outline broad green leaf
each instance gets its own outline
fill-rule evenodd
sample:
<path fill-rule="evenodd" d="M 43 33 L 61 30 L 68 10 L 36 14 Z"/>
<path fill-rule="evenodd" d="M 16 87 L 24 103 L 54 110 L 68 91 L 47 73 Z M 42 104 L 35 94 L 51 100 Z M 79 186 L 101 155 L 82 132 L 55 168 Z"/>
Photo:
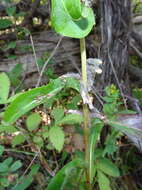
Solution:
<path fill-rule="evenodd" d="M 41 118 L 39 114 L 38 113 L 34 113 L 29 116 L 28 117 L 26 121 L 26 124 L 29 131 L 32 131 L 38 128 L 38 127 L 41 122 Z"/>
<path fill-rule="evenodd" d="M 80 92 L 80 82 L 74 78 L 69 77 L 67 78 L 66 79 L 66 88 L 70 88 L 74 89 L 79 92 Z"/>
<path fill-rule="evenodd" d="M 39 105 L 47 101 L 57 94 L 64 86 L 64 84 L 61 80 L 57 79 L 52 81 L 48 84 L 48 85 L 36 88 L 33 89 L 26 92 L 24 92 L 15 99 L 7 108 L 4 114 L 4 122 L 11 124 L 15 122 L 16 120 L 27 112 Z"/>
<path fill-rule="evenodd" d="M 0 163 L 0 172 L 7 172 L 8 170 L 9 169 L 7 165 L 3 163 Z"/>
<path fill-rule="evenodd" d="M 0 145 L 0 157 L 3 153 L 4 151 L 4 146 Z"/>
<path fill-rule="evenodd" d="M 15 100 L 18 96 L 22 94 L 22 92 L 18 93 L 17 93 L 9 98 L 6 102 L 6 103 L 10 103 Z"/>
<path fill-rule="evenodd" d="M 14 136 L 12 140 L 12 146 L 14 146 L 15 148 L 15 146 L 20 144 L 24 142 L 26 139 L 22 134 L 17 134 L 19 135 Z"/>
<path fill-rule="evenodd" d="M 58 124 L 81 124 L 83 121 L 83 116 L 78 114 L 69 114 L 67 115 L 63 118 L 63 119 L 58 122 Z"/>
<path fill-rule="evenodd" d="M 5 29 L 11 26 L 12 24 L 11 20 L 7 19 L 0 19 L 0 29 Z"/>
<path fill-rule="evenodd" d="M 11 157 L 9 157 L 2 162 L 8 166 L 13 162 L 13 158 Z"/>
<path fill-rule="evenodd" d="M 60 128 L 62 127 L 54 126 L 49 130 L 49 138 L 51 142 L 57 151 L 58 149 L 59 153 L 62 149 L 64 144 L 64 140 L 65 136 L 63 130 Z"/>
<path fill-rule="evenodd" d="M 42 147 L 44 143 L 42 137 L 38 136 L 35 135 L 33 138 L 33 142 L 39 146 L 40 147 Z"/>
<path fill-rule="evenodd" d="M 10 125 L 11 126 L 6 126 L 0 125 L 0 132 L 13 133 L 17 131 L 18 131 L 14 126 Z"/>
<path fill-rule="evenodd" d="M 63 5 L 65 10 L 66 10 L 67 14 L 69 14 L 72 18 L 73 19 L 78 19 L 82 16 L 81 12 L 82 12 L 81 8 L 82 9 L 81 5 L 81 1 L 79 0 L 69 0 L 71 1 L 67 0 L 62 0 Z"/>
<path fill-rule="evenodd" d="M 53 116 L 55 120 L 55 123 L 57 120 L 57 122 L 63 118 L 64 114 L 64 110 L 61 108 L 57 108 L 53 109 L 53 111 L 51 113 Z"/>
<path fill-rule="evenodd" d="M 2 104 L 7 100 L 9 93 L 10 85 L 10 81 L 8 77 L 5 73 L 0 73 L 0 105 L 2 102 Z"/>
<path fill-rule="evenodd" d="M 114 164 L 109 160 L 105 158 L 101 158 L 96 162 L 97 166 L 97 170 L 98 169 L 104 172 L 104 173 L 110 175 L 108 176 L 119 177 L 120 175 L 120 174 L 119 170 L 115 164 Z"/>
<path fill-rule="evenodd" d="M 109 178 L 100 171 L 97 171 L 97 175 L 98 179 L 99 187 L 100 190 L 111 190 L 110 185 L 110 183 Z"/>
<path fill-rule="evenodd" d="M 73 168 L 79 167 L 81 165 L 82 161 L 83 160 L 77 159 L 76 159 L 72 161 L 67 164 L 61 169 L 57 172 L 57 173 L 51 180 L 48 186 L 45 190 L 58 190 L 62 189 L 62 187 L 64 183 L 65 178 L 67 174 L 67 171 L 71 170 Z"/>
<path fill-rule="evenodd" d="M 22 167 L 22 164 L 20 160 L 16 161 L 12 164 L 10 168 L 11 172 L 15 172 L 17 170 Z"/>
<path fill-rule="evenodd" d="M 71 2 L 63 0 L 52 0 L 52 6 L 51 19 L 52 25 L 56 32 L 64 36 L 66 36 L 76 38 L 82 38 L 88 35 L 88 34 L 91 30 L 95 22 L 93 10 L 91 8 L 85 7 L 83 6 L 85 5 L 81 3 L 82 10 L 81 15 L 83 16 L 80 16 L 80 2 L 77 0 L 72 0 Z M 84 18 L 83 11 L 85 8 L 85 16 Z M 74 7 L 73 8 L 73 3 L 76 6 Z"/>

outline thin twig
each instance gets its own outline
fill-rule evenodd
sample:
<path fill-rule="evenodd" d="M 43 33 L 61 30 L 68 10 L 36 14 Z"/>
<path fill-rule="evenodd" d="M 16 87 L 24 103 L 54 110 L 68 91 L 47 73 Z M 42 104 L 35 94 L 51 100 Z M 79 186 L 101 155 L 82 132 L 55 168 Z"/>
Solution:
<path fill-rule="evenodd" d="M 24 177 L 30 168 L 33 164 L 39 153 L 40 152 L 37 152 L 32 160 L 29 165 L 24 172 L 22 176 L 23 177 Z"/>
<path fill-rule="evenodd" d="M 56 46 L 52 52 L 47 60 L 42 68 L 41 72 L 40 73 L 38 81 L 36 85 L 36 87 L 38 87 L 41 81 L 42 76 L 47 65 L 51 58 L 53 57 L 57 50 L 63 38 L 63 36 L 61 36 Z"/>
<path fill-rule="evenodd" d="M 33 51 L 35 61 L 38 72 L 40 75 L 40 70 L 38 65 L 37 58 L 34 45 L 32 35 L 30 33 L 30 39 Z"/>
<path fill-rule="evenodd" d="M 19 184 L 22 179 L 26 174 L 30 168 L 33 164 L 39 153 L 40 152 L 37 152 L 32 160 L 29 165 L 26 169 L 21 177 L 21 180 L 18 181 L 14 187 L 15 188 L 16 188 L 18 184 Z"/>
<path fill-rule="evenodd" d="M 21 153 L 23 154 L 35 156 L 35 153 L 29 152 L 21 151 L 14 149 L 5 149 L 4 151 L 8 152 L 12 152 Z"/>

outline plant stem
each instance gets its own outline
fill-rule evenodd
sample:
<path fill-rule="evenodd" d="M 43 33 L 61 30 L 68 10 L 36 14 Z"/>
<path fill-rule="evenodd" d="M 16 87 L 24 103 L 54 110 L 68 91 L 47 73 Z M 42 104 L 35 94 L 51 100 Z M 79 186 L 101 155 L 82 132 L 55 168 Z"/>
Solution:
<path fill-rule="evenodd" d="M 90 158 L 89 151 L 89 119 L 90 121 L 89 115 L 89 111 L 88 106 L 87 104 L 83 104 L 83 108 L 84 122 L 84 135 L 85 151 L 85 161 L 87 165 L 86 170 L 86 183 L 87 181 L 88 190 L 92 190 L 91 183 L 90 184 L 91 179 L 90 181 L 89 162 Z M 87 89 L 87 66 L 86 53 L 85 38 L 81 38 L 83 39 L 80 39 L 80 48 L 81 58 L 82 74 L 82 80 L 84 87 L 85 88 Z M 87 92 L 87 90 L 85 91 Z"/>

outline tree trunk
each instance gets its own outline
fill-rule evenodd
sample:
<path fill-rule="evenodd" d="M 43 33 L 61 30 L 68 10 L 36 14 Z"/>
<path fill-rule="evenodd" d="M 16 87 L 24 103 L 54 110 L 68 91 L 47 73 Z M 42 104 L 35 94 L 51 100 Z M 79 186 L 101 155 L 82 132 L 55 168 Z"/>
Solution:
<path fill-rule="evenodd" d="M 115 84 L 119 89 L 126 107 L 127 107 L 126 101 L 126 97 L 128 98 L 127 101 L 131 108 L 135 110 L 136 111 L 141 112 L 139 104 L 139 102 L 132 98 L 131 97 L 131 92 L 129 82 L 128 70 L 129 54 L 129 42 L 131 30 L 131 5 L 130 0 L 101 0 L 100 3 L 100 8 L 101 12 L 100 16 L 101 20 L 101 40 L 100 51 L 99 55 L 103 62 L 103 69 L 102 75 L 97 77 L 96 81 L 95 86 L 96 89 L 101 91 L 101 95 L 103 95 L 104 86 L 105 87 L 111 84 Z"/>
<path fill-rule="evenodd" d="M 108 85 L 113 83 L 116 84 L 120 89 L 122 82 L 129 89 L 128 69 L 129 53 L 128 54 L 129 46 L 129 40 L 131 15 L 131 11 L 130 0 L 101 0 L 101 31 L 102 39 L 101 54 L 101 58 L 103 61 L 103 73 L 101 77 L 101 82 L 102 88 Z"/>
<path fill-rule="evenodd" d="M 104 89 L 107 86 L 111 84 L 115 84 L 119 89 L 123 98 L 126 107 L 126 97 L 128 98 L 127 101 L 128 105 L 133 109 L 138 112 L 141 112 L 140 106 L 138 101 L 132 98 L 131 97 L 131 91 L 128 73 L 129 55 L 129 46 L 131 30 L 132 27 L 131 22 L 131 4 L 130 0 L 100 0 L 100 7 L 99 9 L 101 13 L 100 12 L 101 32 L 101 44 L 99 48 L 97 53 L 100 58 L 102 59 L 103 63 L 102 69 L 103 71 L 101 77 L 100 75 L 96 78 L 95 83 L 95 88 L 100 91 L 101 95 L 103 95 Z M 99 109 L 100 107 L 97 102 L 96 105 Z M 89 57 L 91 56 L 92 58 L 92 53 L 89 53 Z M 95 33 L 95 38 L 98 39 L 97 35 Z M 98 31 L 97 27 L 95 30 Z"/>

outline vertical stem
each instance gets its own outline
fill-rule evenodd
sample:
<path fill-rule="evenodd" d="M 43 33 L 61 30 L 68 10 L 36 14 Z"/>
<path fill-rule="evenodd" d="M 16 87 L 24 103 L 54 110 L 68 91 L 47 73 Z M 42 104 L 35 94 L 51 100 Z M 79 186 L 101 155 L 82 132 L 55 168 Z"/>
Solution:
<path fill-rule="evenodd" d="M 90 158 L 89 160 L 89 111 L 88 106 L 87 104 L 83 104 L 83 108 L 84 122 L 84 135 L 85 151 L 85 161 L 87 165 L 86 170 L 86 178 L 88 189 L 89 190 L 91 190 L 92 189 L 90 181 L 89 162 Z M 81 58 L 82 74 L 82 81 L 85 89 L 86 87 L 87 89 L 87 68 L 86 53 L 85 38 L 81 38 L 83 39 L 80 39 L 80 46 Z"/>
<path fill-rule="evenodd" d="M 87 64 L 86 55 L 86 51 L 85 38 L 81 38 L 83 39 L 80 39 L 80 45 L 81 59 L 82 73 L 82 80 L 85 87 L 86 89 L 87 87 Z"/>

